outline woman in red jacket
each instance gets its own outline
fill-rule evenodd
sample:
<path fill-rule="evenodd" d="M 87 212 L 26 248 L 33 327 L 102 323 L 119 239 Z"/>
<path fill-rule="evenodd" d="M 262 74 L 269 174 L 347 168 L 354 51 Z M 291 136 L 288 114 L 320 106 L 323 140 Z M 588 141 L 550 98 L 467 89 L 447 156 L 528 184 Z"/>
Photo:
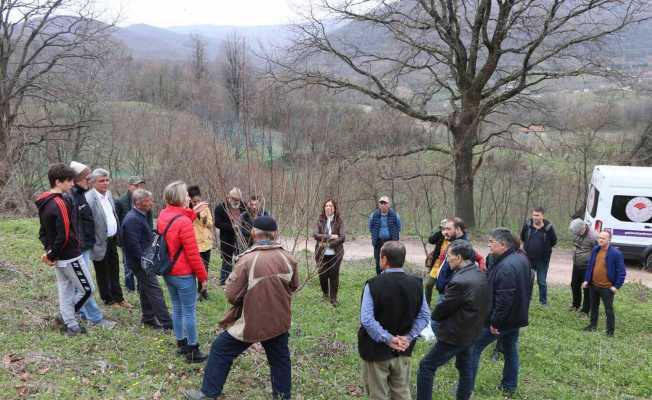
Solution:
<path fill-rule="evenodd" d="M 171 224 L 165 238 L 169 255 L 174 258 L 178 253 L 179 255 L 169 274 L 164 276 L 165 281 L 171 298 L 173 327 L 179 349 L 178 354 L 186 356 L 186 360 L 191 363 L 202 362 L 207 358 L 199 349 L 196 320 L 197 281 L 201 290 L 206 289 L 207 279 L 207 272 L 200 256 L 194 233 L 192 222 L 195 218 L 197 213 L 207 207 L 207 203 L 200 203 L 193 209 L 188 208 L 190 200 L 185 182 L 177 181 L 168 185 L 164 190 L 164 197 L 166 206 L 159 215 L 157 221 L 157 231 L 163 233 L 168 225 Z"/>

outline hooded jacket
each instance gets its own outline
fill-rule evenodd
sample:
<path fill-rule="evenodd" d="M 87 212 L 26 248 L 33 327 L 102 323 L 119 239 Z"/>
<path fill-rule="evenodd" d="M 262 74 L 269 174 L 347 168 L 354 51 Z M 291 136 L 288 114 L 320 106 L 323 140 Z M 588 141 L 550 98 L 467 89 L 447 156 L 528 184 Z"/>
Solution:
<path fill-rule="evenodd" d="M 81 255 L 80 247 L 76 232 L 77 222 L 75 218 L 76 214 L 73 210 L 73 203 L 70 197 L 57 193 L 45 192 L 38 197 L 35 202 L 39 212 L 40 227 L 39 234 L 39 238 L 45 249 L 47 258 L 51 261 L 75 259 Z"/>
<path fill-rule="evenodd" d="M 79 243 L 81 251 L 84 251 L 92 249 L 95 243 L 95 231 L 93 214 L 84 194 L 88 191 L 80 186 L 75 185 L 71 191 L 74 207 L 76 211 L 77 229 Z"/>

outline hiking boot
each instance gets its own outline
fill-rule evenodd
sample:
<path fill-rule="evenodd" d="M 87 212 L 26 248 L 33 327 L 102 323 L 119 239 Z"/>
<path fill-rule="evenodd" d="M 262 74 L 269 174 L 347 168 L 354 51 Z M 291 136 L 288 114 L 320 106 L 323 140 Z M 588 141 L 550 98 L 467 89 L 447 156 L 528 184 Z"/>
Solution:
<path fill-rule="evenodd" d="M 185 390 L 182 392 L 186 400 L 215 400 L 218 398 L 216 397 L 209 397 L 205 395 L 201 391 L 197 390 Z"/>
<path fill-rule="evenodd" d="M 85 328 L 81 326 L 78 326 L 74 327 L 66 327 L 64 331 L 63 332 L 64 335 L 70 337 L 77 336 L 82 334 L 86 334 L 87 332 Z"/>
<path fill-rule="evenodd" d="M 583 327 L 583 331 L 588 332 L 592 332 L 596 331 L 596 326 L 593 325 L 589 325 L 584 328 Z"/>
<path fill-rule="evenodd" d="M 178 348 L 176 352 L 177 355 L 183 355 L 187 354 L 190 350 L 188 346 L 187 339 L 183 338 L 185 339 L 179 340 L 177 340 L 177 346 Z"/>
<path fill-rule="evenodd" d="M 194 344 L 196 345 L 187 345 L 186 348 L 188 350 L 186 354 L 185 353 L 186 361 L 189 363 L 199 363 L 203 362 L 207 359 L 207 355 L 203 354 L 200 350 L 199 348 L 199 344 Z"/>
<path fill-rule="evenodd" d="M 89 322 L 89 326 L 92 327 L 100 327 L 109 330 L 113 329 L 117 324 L 115 321 L 107 320 L 108 319 L 103 319 L 97 322 Z"/>

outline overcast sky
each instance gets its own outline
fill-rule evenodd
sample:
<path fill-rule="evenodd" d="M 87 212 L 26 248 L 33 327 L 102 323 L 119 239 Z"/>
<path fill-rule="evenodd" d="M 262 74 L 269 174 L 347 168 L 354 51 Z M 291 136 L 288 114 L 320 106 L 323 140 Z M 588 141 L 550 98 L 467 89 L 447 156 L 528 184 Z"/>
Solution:
<path fill-rule="evenodd" d="M 120 26 L 141 23 L 162 27 L 203 24 L 220 25 L 265 25 L 289 23 L 297 17 L 292 11 L 297 4 L 305 4 L 307 0 L 97 0 L 97 5 L 105 8 L 113 14 L 122 9 Z"/>

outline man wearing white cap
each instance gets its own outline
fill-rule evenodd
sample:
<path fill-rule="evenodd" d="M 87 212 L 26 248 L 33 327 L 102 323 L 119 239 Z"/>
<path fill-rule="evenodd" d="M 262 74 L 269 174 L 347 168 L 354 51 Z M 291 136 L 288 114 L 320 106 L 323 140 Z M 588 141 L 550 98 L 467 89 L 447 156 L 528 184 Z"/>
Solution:
<path fill-rule="evenodd" d="M 89 187 L 91 171 L 87 166 L 79 162 L 71 161 L 70 166 L 75 172 L 74 185 L 70 192 L 73 202 L 73 210 L 78 214 L 76 220 L 78 225 L 76 230 L 84 262 L 88 269 L 90 266 L 90 254 L 95 242 L 94 222 L 92 212 L 85 198 L 85 194 Z M 93 326 L 100 326 L 109 329 L 114 327 L 116 322 L 105 319 L 101 310 L 92 296 L 89 299 L 80 310 L 80 315 L 89 321 Z"/>
<path fill-rule="evenodd" d="M 378 205 L 376 210 L 369 216 L 369 230 L 371 234 L 372 242 L 374 249 L 374 254 L 376 270 L 377 275 L 381 273 L 380 262 L 380 249 L 385 242 L 390 241 L 398 241 L 400 238 L 401 223 L 399 214 L 391 208 L 391 203 L 388 196 L 381 196 L 378 201 Z"/>

